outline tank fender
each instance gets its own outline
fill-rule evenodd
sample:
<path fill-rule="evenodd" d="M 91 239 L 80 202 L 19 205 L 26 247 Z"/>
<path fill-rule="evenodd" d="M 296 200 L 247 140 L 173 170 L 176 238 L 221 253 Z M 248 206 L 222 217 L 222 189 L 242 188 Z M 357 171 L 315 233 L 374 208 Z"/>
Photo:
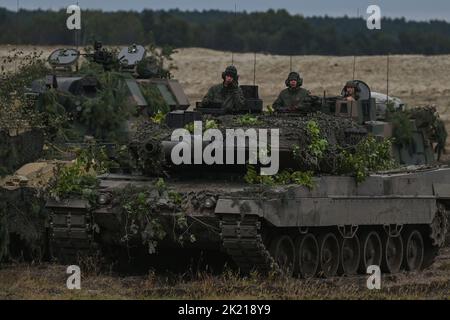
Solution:
<path fill-rule="evenodd" d="M 433 183 L 433 192 L 437 199 L 450 200 L 450 183 Z"/>
<path fill-rule="evenodd" d="M 49 209 L 56 208 L 61 208 L 68 209 L 72 208 L 79 209 L 85 209 L 89 210 L 90 209 L 90 205 L 88 201 L 87 200 L 75 199 L 68 199 L 57 201 L 58 200 L 49 199 L 46 204 L 46 208 L 51 208 Z"/>
<path fill-rule="evenodd" d="M 257 215 L 261 217 L 263 216 L 263 211 L 261 207 L 260 201 L 255 199 L 219 198 L 216 205 L 215 210 L 215 214 L 227 214 L 250 215 Z"/>

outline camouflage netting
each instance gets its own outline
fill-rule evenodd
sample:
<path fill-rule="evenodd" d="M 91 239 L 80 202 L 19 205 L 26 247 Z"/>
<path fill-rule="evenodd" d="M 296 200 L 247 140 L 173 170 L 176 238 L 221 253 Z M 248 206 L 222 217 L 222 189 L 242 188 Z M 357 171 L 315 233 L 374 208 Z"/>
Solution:
<path fill-rule="evenodd" d="M 113 199 L 111 205 L 114 210 L 118 223 L 115 230 L 116 234 L 111 239 L 119 240 L 128 247 L 130 247 L 144 243 L 146 245 L 150 254 L 157 252 L 157 244 L 162 240 L 174 241 L 182 245 L 188 242 L 195 242 L 196 240 L 193 234 L 186 215 L 193 212 L 212 211 L 205 204 L 207 199 L 214 202 L 218 200 L 214 192 L 200 191 L 178 192 L 172 189 L 165 184 L 164 180 L 160 178 L 145 187 L 137 187 L 130 185 L 118 188 L 113 190 Z M 172 213 L 164 217 L 161 213 Z"/>
<path fill-rule="evenodd" d="M 142 170 L 146 173 L 153 173 L 160 172 L 164 169 L 165 161 L 161 143 L 161 141 L 170 140 L 171 129 L 164 125 L 156 123 L 152 121 L 143 121 L 138 127 L 136 132 L 129 143 L 129 150 L 134 163 L 133 163 L 135 167 Z"/>
<path fill-rule="evenodd" d="M 280 137 L 279 141 L 281 150 L 280 159 L 283 164 L 283 158 L 295 158 L 295 163 L 291 161 L 284 162 L 298 170 L 309 170 L 319 173 L 338 173 L 341 155 L 344 150 L 351 152 L 354 148 L 367 134 L 366 129 L 349 119 L 339 118 L 321 113 L 308 116 L 292 115 L 227 115 L 218 117 L 206 116 L 203 120 L 203 129 L 210 128 L 218 128 L 225 135 L 225 129 L 241 128 L 245 130 L 249 128 L 280 129 Z M 131 145 L 133 156 L 137 160 L 137 164 L 147 173 L 154 174 L 160 173 L 162 168 L 168 168 L 168 164 L 164 159 L 163 151 L 159 142 L 165 140 L 170 140 L 170 136 L 173 130 L 164 125 L 149 121 L 144 123 L 139 127 Z M 319 132 L 313 136 L 310 126 L 312 122 Z M 322 151 L 313 150 L 318 142 L 322 143 Z"/>
<path fill-rule="evenodd" d="M 427 106 L 416 107 L 405 111 L 399 111 L 389 110 L 387 117 L 387 120 L 393 124 L 393 135 L 395 139 L 395 143 L 400 145 L 407 146 L 413 144 L 413 138 L 414 124 L 417 129 L 423 130 L 426 138 L 428 138 L 430 142 L 435 143 L 435 151 L 438 155 L 438 161 L 442 153 L 445 153 L 445 146 L 448 134 L 444 122 L 440 118 L 436 106 L 431 105 Z"/>

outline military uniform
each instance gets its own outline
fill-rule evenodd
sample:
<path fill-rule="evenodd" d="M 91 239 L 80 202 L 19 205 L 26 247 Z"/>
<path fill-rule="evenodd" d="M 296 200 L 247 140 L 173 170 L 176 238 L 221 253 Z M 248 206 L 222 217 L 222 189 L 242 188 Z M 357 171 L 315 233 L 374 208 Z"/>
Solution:
<path fill-rule="evenodd" d="M 241 89 L 238 84 L 238 76 L 236 68 L 233 66 L 228 66 L 221 76 L 224 80 L 226 75 L 232 76 L 234 80 L 231 85 L 227 86 L 223 83 L 214 86 L 209 89 L 208 92 L 202 101 L 202 106 L 206 107 L 211 104 L 216 103 L 221 104 L 223 109 L 228 112 L 239 110 L 245 106 L 245 98 Z"/>
<path fill-rule="evenodd" d="M 285 82 L 288 88 L 281 91 L 278 97 L 273 104 L 274 111 L 285 111 L 292 110 L 301 109 L 310 96 L 310 92 L 307 90 L 301 87 L 302 83 L 302 79 L 299 74 L 295 72 L 291 72 Z M 290 80 L 297 80 L 297 87 L 294 88 L 290 87 Z"/>

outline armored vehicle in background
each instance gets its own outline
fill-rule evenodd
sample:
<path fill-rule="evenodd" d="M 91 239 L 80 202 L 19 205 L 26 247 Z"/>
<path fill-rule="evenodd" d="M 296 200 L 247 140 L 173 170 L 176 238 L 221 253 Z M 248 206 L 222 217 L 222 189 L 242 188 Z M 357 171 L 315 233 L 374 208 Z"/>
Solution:
<path fill-rule="evenodd" d="M 262 272 L 280 271 L 306 278 L 318 276 L 332 277 L 336 275 L 365 273 L 369 265 L 379 265 L 384 272 L 395 273 L 401 270 L 418 271 L 430 266 L 445 240 L 450 202 L 450 168 L 437 166 L 428 133 L 419 126 L 413 126 L 413 147 L 394 143 L 389 151 L 401 166 L 393 170 L 372 172 L 362 181 L 339 171 L 336 165 L 338 158 L 332 155 L 343 151 L 351 155 L 368 136 L 382 141 L 393 136 L 394 128 L 386 114 L 385 121 L 375 117 L 375 102 L 367 85 L 361 81 L 355 81 L 360 88 L 359 99 L 352 101 L 336 98 L 312 99 L 306 115 L 302 111 L 282 114 L 266 114 L 253 102 L 246 106 L 245 115 L 222 114 L 219 108 L 199 108 L 195 111 L 178 111 L 167 114 L 165 124 L 149 122 L 138 130 L 129 150 L 144 174 L 138 175 L 108 174 L 99 176 L 97 201 L 89 201 L 79 197 L 47 202 L 47 207 L 51 212 L 51 242 L 54 252 L 63 262 L 73 259 L 81 253 L 98 247 L 104 252 L 117 252 L 120 248 L 147 245 L 156 262 L 166 258 L 169 248 L 221 252 L 232 260 L 243 273 L 255 270 Z M 252 150 L 244 149 L 245 161 L 234 165 L 174 164 L 170 155 L 179 141 L 171 141 L 171 131 L 176 128 L 188 128 L 193 121 L 199 120 L 224 132 L 225 128 L 275 128 L 280 130 L 279 150 L 270 150 L 280 154 L 280 170 L 286 169 L 289 176 L 282 172 L 268 184 L 260 177 L 254 185 L 248 172 L 243 179 Z M 312 121 L 317 124 L 328 145 L 321 159 L 308 147 L 317 141 L 317 132 L 310 131 Z M 195 148 L 195 135 L 187 133 L 191 140 L 188 148 Z M 212 141 L 201 141 L 200 150 L 204 151 Z M 257 101 L 256 87 L 248 100 Z M 310 181 L 303 173 L 314 171 Z M 265 165 L 257 163 L 255 171 Z M 280 177 L 285 183 L 276 183 Z M 234 146 L 224 145 L 224 150 Z"/>
<path fill-rule="evenodd" d="M 133 131 L 133 124 L 140 117 L 147 117 L 155 114 L 160 111 L 165 112 L 176 110 L 186 110 L 189 106 L 189 101 L 178 81 L 170 78 L 170 72 L 163 68 L 160 61 L 156 60 L 153 56 L 147 57 L 145 47 L 135 44 L 121 49 L 117 56 L 112 52 L 103 48 L 100 42 L 94 42 L 94 53 L 82 53 L 76 49 L 58 49 L 50 54 L 48 61 L 52 68 L 53 72 L 44 78 L 33 81 L 30 92 L 30 96 L 34 96 L 38 100 L 52 89 L 56 94 L 56 103 L 63 107 L 72 124 L 79 132 L 81 136 L 92 136 L 101 141 L 106 139 L 107 131 L 118 129 L 109 127 L 101 128 L 102 122 L 95 123 L 95 118 L 102 116 L 124 114 L 124 123 L 120 129 L 119 136 L 126 137 Z M 88 60 L 88 64 L 79 68 L 79 60 L 81 56 Z M 94 104 L 104 104 L 104 110 L 91 109 Z M 40 104 L 40 108 L 46 108 L 47 100 Z M 121 104 L 113 107 L 120 110 L 112 110 L 111 104 Z M 98 70 L 99 65 L 103 68 L 103 72 Z"/>

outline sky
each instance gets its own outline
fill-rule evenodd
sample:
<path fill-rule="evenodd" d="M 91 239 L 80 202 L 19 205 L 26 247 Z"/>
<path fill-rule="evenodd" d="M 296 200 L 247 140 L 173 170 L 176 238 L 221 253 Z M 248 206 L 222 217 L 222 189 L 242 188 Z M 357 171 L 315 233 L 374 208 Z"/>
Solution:
<path fill-rule="evenodd" d="M 32 9 L 59 9 L 78 2 L 82 9 L 102 9 L 106 11 L 125 10 L 133 10 L 140 11 L 145 8 L 152 9 L 170 9 L 193 10 L 216 9 L 234 11 L 236 3 L 237 11 L 265 11 L 269 9 L 285 9 L 294 14 L 301 14 L 305 16 L 321 16 L 325 15 L 332 16 L 358 16 L 368 16 L 365 11 L 370 4 L 380 5 L 382 16 L 391 17 L 404 17 L 408 20 L 427 20 L 436 19 L 450 21 L 450 0 L 444 0 L 275 0 L 184 0 L 0 0 L 0 7 L 5 7 L 12 10 L 16 9 L 18 1 L 21 8 Z"/>

